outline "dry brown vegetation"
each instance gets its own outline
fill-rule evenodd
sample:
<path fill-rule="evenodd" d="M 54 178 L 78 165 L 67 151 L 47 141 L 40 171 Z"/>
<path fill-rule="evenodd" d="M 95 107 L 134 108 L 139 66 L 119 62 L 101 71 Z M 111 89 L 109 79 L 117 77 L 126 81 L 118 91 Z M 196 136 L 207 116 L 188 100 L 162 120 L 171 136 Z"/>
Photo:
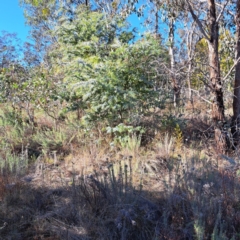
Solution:
<path fill-rule="evenodd" d="M 240 239 L 240 193 L 239 176 L 240 176 L 238 151 L 230 152 L 225 155 L 220 155 L 215 147 L 213 129 L 209 123 L 207 112 L 195 113 L 192 109 L 187 108 L 179 115 L 175 109 L 171 112 L 158 113 L 160 121 L 151 123 L 148 119 L 149 126 L 154 126 L 142 136 L 142 145 L 140 136 L 133 135 L 129 137 L 128 141 L 112 145 L 110 136 L 98 129 L 94 129 L 87 133 L 78 128 L 78 121 L 71 116 L 60 123 L 56 124 L 47 116 L 40 114 L 34 126 L 27 123 L 11 122 L 6 113 L 2 113 L 1 132 L 0 220 L 0 239 L 136 239 Z M 143 138 L 148 140 L 143 145 Z"/>

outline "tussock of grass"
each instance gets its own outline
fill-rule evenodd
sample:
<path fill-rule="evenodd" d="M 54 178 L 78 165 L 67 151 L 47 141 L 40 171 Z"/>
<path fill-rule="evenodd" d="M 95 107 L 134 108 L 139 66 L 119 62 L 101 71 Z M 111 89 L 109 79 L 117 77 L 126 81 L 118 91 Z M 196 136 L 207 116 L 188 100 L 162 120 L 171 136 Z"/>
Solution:
<path fill-rule="evenodd" d="M 78 239 L 200 239 L 229 239 L 233 237 L 237 240 L 240 223 L 240 205 L 239 196 L 240 192 L 239 180 L 235 173 L 214 168 L 211 164 L 197 158 L 199 156 L 192 156 L 192 159 L 179 159 L 175 166 L 167 170 L 167 177 L 159 192 L 152 192 L 144 187 L 141 182 L 149 178 L 143 174 L 142 179 L 137 187 L 133 185 L 131 168 L 123 162 L 113 164 L 109 164 L 105 173 L 97 172 L 89 176 L 73 175 L 72 182 L 53 189 L 49 186 L 34 188 L 34 185 L 29 185 L 25 183 L 3 184 L 2 197 L 0 208 L 1 215 L 0 222 L 8 224 L 1 231 L 2 237 L 9 238 L 29 239 L 34 236 L 45 238 L 52 237 L 59 239 L 66 239 L 67 234 Z"/>

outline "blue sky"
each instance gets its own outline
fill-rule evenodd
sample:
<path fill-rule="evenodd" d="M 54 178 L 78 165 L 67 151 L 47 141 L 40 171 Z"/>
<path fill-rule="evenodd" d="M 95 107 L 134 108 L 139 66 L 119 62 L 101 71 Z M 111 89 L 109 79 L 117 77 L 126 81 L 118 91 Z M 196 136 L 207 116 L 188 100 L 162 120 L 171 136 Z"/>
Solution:
<path fill-rule="evenodd" d="M 17 33 L 18 38 L 20 38 L 23 42 L 29 40 L 27 39 L 28 33 L 30 29 L 29 27 L 25 25 L 25 21 L 23 11 L 19 4 L 18 0 L 0 0 L 0 34 L 2 30 L 3 31 L 6 31 L 12 33 Z M 143 19 L 139 19 L 136 15 L 137 14 L 134 14 L 129 17 L 130 24 L 131 22 L 132 27 L 137 27 L 139 32 L 139 35 L 147 29 L 141 25 L 140 26 L 140 22 L 144 20 Z M 160 31 L 164 36 L 166 33 L 164 28 L 159 28 Z"/>
<path fill-rule="evenodd" d="M 18 0 L 0 0 L 0 32 L 5 31 L 12 33 L 17 33 L 18 38 L 20 38 L 23 42 L 28 40 L 27 37 L 30 29 L 29 27 L 25 25 L 25 21 L 23 11 L 19 4 Z M 144 30 L 143 26 L 140 26 L 140 21 L 137 16 L 134 13 L 133 15 L 129 17 L 129 19 L 132 25 L 138 27 L 139 32 L 143 32 Z"/>
<path fill-rule="evenodd" d="M 30 28 L 25 25 L 25 20 L 24 18 L 23 11 L 20 7 L 18 1 L 19 0 L 0 0 L 0 32 L 5 31 L 12 33 L 17 33 L 18 38 L 20 38 L 23 42 L 28 40 L 27 39 L 28 33 L 29 29 Z"/>

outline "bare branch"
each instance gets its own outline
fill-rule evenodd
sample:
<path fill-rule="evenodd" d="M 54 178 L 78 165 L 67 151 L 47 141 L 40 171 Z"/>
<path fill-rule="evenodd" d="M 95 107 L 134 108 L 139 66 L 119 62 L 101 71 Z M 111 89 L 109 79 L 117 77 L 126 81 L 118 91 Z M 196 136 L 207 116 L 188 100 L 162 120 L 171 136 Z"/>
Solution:
<path fill-rule="evenodd" d="M 235 18 L 235 13 L 232 12 L 228 9 L 226 9 L 227 13 L 231 15 L 231 16 Z M 222 7 L 222 5 L 218 3 L 216 3 L 216 5 Z"/>
<path fill-rule="evenodd" d="M 208 100 L 204 98 L 200 95 L 199 91 L 195 90 L 196 89 L 191 89 L 191 91 L 192 91 L 198 94 L 196 95 L 206 102 L 210 104 L 211 104 L 213 103 Z"/>
<path fill-rule="evenodd" d="M 225 9 L 229 2 L 229 0 L 227 0 L 225 4 L 223 5 L 224 6 L 220 5 L 222 8 L 216 20 L 216 22 L 220 22 L 219 21 L 222 16 Z"/>
<path fill-rule="evenodd" d="M 231 73 L 240 60 L 240 56 L 235 62 L 229 71 L 223 79 L 223 81 L 225 81 Z"/>
<path fill-rule="evenodd" d="M 191 14 L 194 20 L 198 24 L 198 28 L 199 27 L 201 32 L 208 42 L 209 40 L 210 42 L 210 40 L 206 32 L 203 27 L 202 23 L 201 22 L 194 12 L 194 11 L 190 3 L 189 4 L 189 0 L 186 0 L 187 3 Z"/>

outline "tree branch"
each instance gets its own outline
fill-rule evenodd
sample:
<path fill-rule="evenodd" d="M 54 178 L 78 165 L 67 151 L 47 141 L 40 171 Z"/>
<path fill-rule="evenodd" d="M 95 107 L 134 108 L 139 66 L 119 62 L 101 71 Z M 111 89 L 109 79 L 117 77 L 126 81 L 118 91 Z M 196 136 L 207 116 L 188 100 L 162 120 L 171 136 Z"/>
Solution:
<path fill-rule="evenodd" d="M 235 13 L 232 12 L 228 9 L 226 9 L 227 13 L 231 15 L 233 17 L 235 17 Z M 222 7 L 222 5 L 218 3 L 216 3 L 216 5 Z"/>
<path fill-rule="evenodd" d="M 199 91 L 195 90 L 196 89 L 191 89 L 191 91 L 192 91 L 198 94 L 196 95 L 206 102 L 210 104 L 211 104 L 213 103 L 208 100 L 204 98 L 200 95 Z"/>
<path fill-rule="evenodd" d="M 231 73 L 240 60 L 240 56 L 233 65 L 229 71 L 223 79 L 224 82 Z"/>
<path fill-rule="evenodd" d="M 225 4 L 223 5 L 224 6 L 220 5 L 222 8 L 216 20 L 216 22 L 219 22 L 220 19 L 223 14 L 223 12 L 228 4 L 229 2 L 229 0 L 227 0 Z"/>
<path fill-rule="evenodd" d="M 209 40 L 210 42 L 210 40 L 206 32 L 203 27 L 202 23 L 201 22 L 194 12 L 192 7 L 190 3 L 189 4 L 189 0 L 186 0 L 187 3 L 191 14 L 194 20 L 198 24 L 198 28 L 199 27 L 201 32 L 208 42 Z"/>

